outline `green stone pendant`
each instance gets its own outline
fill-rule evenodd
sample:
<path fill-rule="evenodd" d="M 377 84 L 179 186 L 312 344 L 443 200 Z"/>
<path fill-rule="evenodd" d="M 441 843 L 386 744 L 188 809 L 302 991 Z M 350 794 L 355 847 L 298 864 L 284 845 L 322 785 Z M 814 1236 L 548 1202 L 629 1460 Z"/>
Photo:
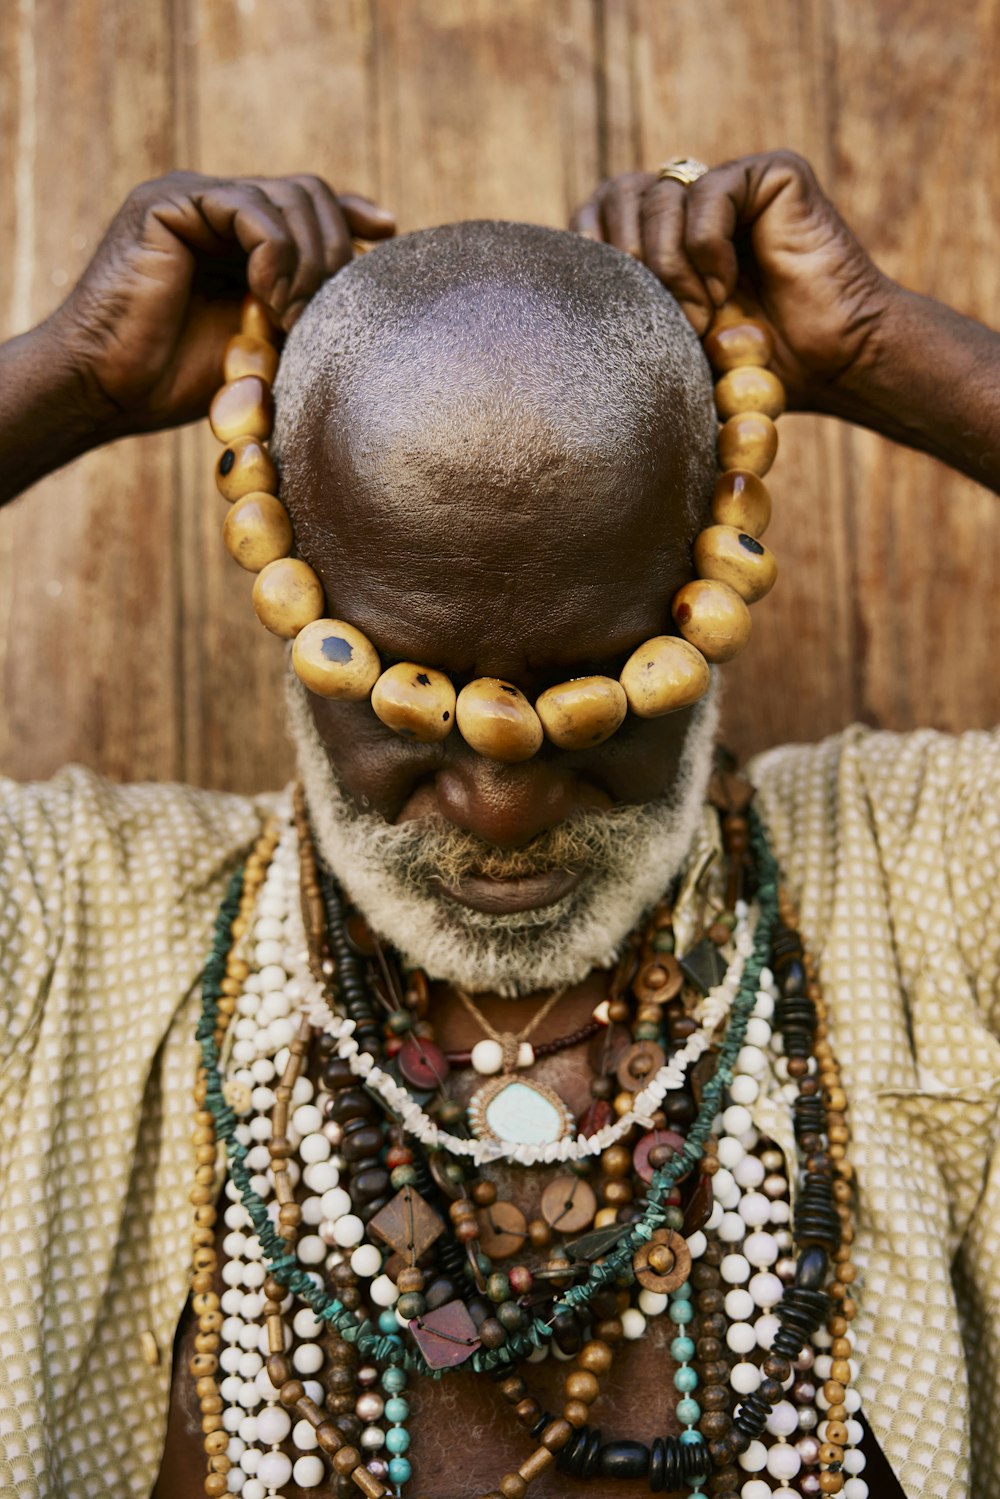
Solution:
<path fill-rule="evenodd" d="M 559 1095 L 545 1085 L 526 1081 L 515 1075 L 506 1074 L 491 1079 L 477 1090 L 468 1104 L 468 1118 L 471 1131 L 477 1138 L 498 1141 L 505 1144 L 540 1146 L 557 1142 L 575 1130 L 575 1118 Z"/>

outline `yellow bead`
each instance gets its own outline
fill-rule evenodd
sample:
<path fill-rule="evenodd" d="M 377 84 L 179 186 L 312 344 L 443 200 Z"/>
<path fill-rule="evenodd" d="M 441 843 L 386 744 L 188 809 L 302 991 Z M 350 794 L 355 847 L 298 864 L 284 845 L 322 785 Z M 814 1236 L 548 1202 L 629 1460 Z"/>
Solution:
<path fill-rule="evenodd" d="M 495 678 L 479 678 L 467 684 L 458 696 L 456 710 L 458 728 L 471 748 L 487 757 L 509 763 L 519 762 L 532 757 L 540 748 L 544 736 L 541 723 L 532 706 L 518 689 L 511 684 Z"/>
<path fill-rule="evenodd" d="M 224 540 L 232 558 L 249 571 L 258 572 L 269 563 L 288 555 L 292 545 L 292 526 L 286 510 L 279 500 L 268 494 L 259 492 L 245 495 L 233 505 L 227 514 L 223 530 Z"/>
<path fill-rule="evenodd" d="M 306 626 L 322 616 L 324 601 L 322 587 L 313 569 L 299 559 L 284 558 L 268 564 L 257 576 L 253 589 L 253 605 L 260 621 L 272 632 L 286 639 L 292 639 Z"/>
<path fill-rule="evenodd" d="M 774 420 L 783 412 L 786 404 L 784 388 L 780 380 L 769 370 L 751 366 L 744 366 L 728 371 L 715 385 L 716 408 L 722 421 L 747 410 L 761 412 Z"/>
<path fill-rule="evenodd" d="M 241 331 L 246 335 L 273 343 L 277 337 L 277 332 L 272 323 L 264 303 L 249 292 L 244 298 L 242 306 Z"/>
<path fill-rule="evenodd" d="M 710 580 L 695 580 L 683 586 L 674 597 L 672 608 L 675 621 L 687 640 L 711 662 L 725 662 L 743 650 L 750 636 L 751 624 L 749 609 L 740 596 L 727 584 Z"/>
<path fill-rule="evenodd" d="M 209 418 L 212 429 L 218 439 L 227 444 L 241 436 L 269 437 L 272 425 L 273 407 L 269 386 L 258 376 L 246 375 L 221 387 L 211 403 Z"/>
<path fill-rule="evenodd" d="M 720 475 L 717 481 L 712 506 L 713 519 L 719 524 L 734 526 L 745 533 L 758 538 L 764 533 L 771 519 L 771 503 L 769 491 L 761 479 L 751 472 L 737 469 Z"/>
<path fill-rule="evenodd" d="M 224 363 L 224 379 L 228 383 L 247 375 L 257 375 L 269 385 L 273 384 L 278 366 L 278 353 L 271 342 L 242 333 L 231 338 L 226 348 Z"/>
<path fill-rule="evenodd" d="M 251 492 L 277 493 L 278 485 L 276 469 L 266 449 L 257 437 L 241 437 L 227 445 L 216 464 L 216 484 L 226 501 L 233 502 Z"/>
<path fill-rule="evenodd" d="M 777 452 L 778 442 L 777 430 L 772 420 L 760 412 L 743 412 L 729 418 L 720 430 L 718 444 L 720 464 L 724 471 L 735 468 L 748 470 L 761 477 L 769 471 Z"/>
<path fill-rule="evenodd" d="M 550 741 L 564 749 L 580 749 L 599 745 L 616 732 L 627 713 L 628 704 L 625 692 L 620 684 L 609 677 L 593 676 L 567 681 L 548 689 L 539 696 L 534 707 Z"/>
<path fill-rule="evenodd" d="M 710 678 L 709 667 L 702 653 L 686 640 L 671 636 L 658 636 L 647 641 L 635 651 L 623 668 L 620 679 L 630 707 L 637 716 L 645 718 L 657 717 L 689 706 L 698 701 L 708 689 Z"/>
<path fill-rule="evenodd" d="M 695 565 L 700 577 L 726 583 L 737 592 L 746 603 L 752 603 L 765 596 L 773 586 L 777 572 L 774 556 L 761 542 L 731 526 L 716 525 L 704 529 L 696 538 L 693 550 Z"/>
<path fill-rule="evenodd" d="M 438 671 L 409 662 L 395 664 L 382 673 L 372 692 L 372 707 L 379 719 L 397 734 L 422 743 L 431 743 L 443 740 L 451 731 L 455 721 L 456 697 L 454 686 L 446 675 Z"/>
<path fill-rule="evenodd" d="M 308 689 L 322 697 L 348 701 L 361 701 L 369 697 L 381 670 L 378 654 L 366 636 L 353 626 L 342 621 L 321 618 L 306 624 L 296 636 L 292 651 L 293 666 L 299 678 Z"/>
<path fill-rule="evenodd" d="M 714 369 L 720 372 L 747 366 L 766 366 L 770 361 L 773 351 L 773 341 L 770 332 L 762 322 L 751 318 L 742 318 L 738 321 L 714 326 L 704 341 L 705 353 Z"/>

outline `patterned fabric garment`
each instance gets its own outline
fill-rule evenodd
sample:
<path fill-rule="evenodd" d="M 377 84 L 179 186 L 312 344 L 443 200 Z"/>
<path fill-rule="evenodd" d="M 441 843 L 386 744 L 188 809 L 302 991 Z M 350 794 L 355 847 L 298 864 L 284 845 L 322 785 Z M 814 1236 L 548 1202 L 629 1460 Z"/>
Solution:
<path fill-rule="evenodd" d="M 170 1351 L 188 1282 L 191 1088 L 199 976 L 226 880 L 257 834 L 275 798 L 246 799 L 171 785 L 118 787 L 72 766 L 44 785 L 0 784 L 0 1491 L 13 1499 L 148 1499 L 159 1465 L 169 1393 Z M 876 734 L 857 727 L 817 746 L 792 746 L 763 755 L 751 768 L 764 815 L 824 982 L 849 1099 L 859 1186 L 860 1389 L 865 1411 L 910 1499 L 1000 1499 L 1000 1153 L 996 1151 L 1000 1089 L 1000 925 L 990 915 L 1000 877 L 1000 734 Z M 791 1146 L 787 1112 L 764 1094 L 752 1111 L 759 1127 Z"/>

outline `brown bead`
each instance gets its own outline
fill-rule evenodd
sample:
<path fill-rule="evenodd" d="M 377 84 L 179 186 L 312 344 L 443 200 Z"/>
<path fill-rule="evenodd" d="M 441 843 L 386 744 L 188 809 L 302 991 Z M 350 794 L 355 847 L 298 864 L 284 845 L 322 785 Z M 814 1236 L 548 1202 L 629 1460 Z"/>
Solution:
<path fill-rule="evenodd" d="M 524 1480 L 529 1483 L 548 1469 L 554 1463 L 554 1454 L 547 1447 L 538 1447 L 517 1470 Z"/>
<path fill-rule="evenodd" d="M 301 630 L 321 617 L 324 604 L 322 585 L 312 568 L 302 560 L 286 557 L 270 563 L 257 575 L 252 592 L 253 605 L 259 619 L 269 630 L 285 639 L 294 639 Z"/>
<path fill-rule="evenodd" d="M 332 1466 L 337 1473 L 347 1476 L 361 1463 L 361 1457 L 359 1451 L 352 1446 L 340 1447 L 333 1457 Z"/>
<path fill-rule="evenodd" d="M 512 1472 L 504 1475 L 500 1480 L 499 1491 L 504 1499 L 523 1499 L 527 1492 L 527 1483 L 519 1473 Z"/>
<path fill-rule="evenodd" d="M 625 664 L 620 680 L 630 707 L 637 716 L 645 718 L 657 717 L 689 706 L 702 698 L 710 683 L 710 674 L 704 657 L 696 647 L 677 637 L 662 635 L 650 639 L 637 649 Z"/>
<path fill-rule="evenodd" d="M 598 1381 L 594 1374 L 587 1369 L 572 1370 L 566 1377 L 564 1387 L 567 1398 L 580 1401 L 589 1404 L 596 1400 L 600 1390 Z"/>
<path fill-rule="evenodd" d="M 536 1398 L 530 1396 L 519 1401 L 515 1407 L 515 1415 L 520 1423 L 529 1428 L 535 1424 L 541 1413 L 541 1408 Z"/>
<path fill-rule="evenodd" d="M 831 1378 L 824 1383 L 823 1388 L 824 1396 L 831 1405 L 839 1403 L 843 1401 L 845 1392 L 844 1385 L 839 1381 Z"/>
<path fill-rule="evenodd" d="M 401 662 L 390 667 L 376 680 L 371 695 L 372 707 L 378 718 L 401 737 L 422 743 L 440 742 L 449 735 L 455 722 L 456 694 L 451 680 L 442 672 L 410 662 Z"/>
<path fill-rule="evenodd" d="M 530 759 L 542 745 L 544 735 L 541 723 L 533 707 L 515 686 L 498 678 L 479 678 L 466 685 L 458 695 L 456 713 L 459 729 L 463 737 L 473 750 L 489 758 L 505 763 L 514 763 Z"/>
<path fill-rule="evenodd" d="M 279 1396 L 281 1403 L 287 1407 L 294 1407 L 305 1394 L 304 1385 L 298 1380 L 293 1378 L 284 1382 L 279 1389 Z M 270 1359 L 268 1363 L 269 1375 L 270 1378 Z"/>
<path fill-rule="evenodd" d="M 612 1351 L 607 1343 L 599 1339 L 592 1339 L 585 1344 L 577 1356 L 578 1368 L 597 1376 L 605 1373 L 610 1369 L 613 1358 Z"/>
<path fill-rule="evenodd" d="M 838 1471 L 827 1471 L 819 1473 L 819 1490 L 825 1494 L 837 1494 L 844 1488 L 844 1478 L 842 1473 Z"/>
<path fill-rule="evenodd" d="M 846 1425 L 843 1421 L 831 1420 L 828 1416 L 825 1440 L 842 1447 L 846 1445 L 848 1433 Z"/>
<path fill-rule="evenodd" d="M 225 1452 L 229 1441 L 229 1435 L 224 1431 L 211 1433 L 206 1436 L 203 1443 L 204 1450 L 209 1455 Z"/>
<path fill-rule="evenodd" d="M 753 366 L 743 366 L 726 372 L 715 385 L 715 402 L 720 419 L 724 421 L 743 412 L 761 412 L 774 421 L 785 409 L 786 403 L 784 387 L 779 379 L 769 370 Z"/>
<path fill-rule="evenodd" d="M 548 739 L 561 748 L 571 750 L 592 747 L 602 743 L 616 732 L 627 714 L 628 700 L 621 684 L 606 676 L 589 676 L 561 683 L 543 692 L 536 701 L 535 708 Z"/>
<path fill-rule="evenodd" d="M 188 1368 L 192 1377 L 196 1379 L 214 1373 L 218 1366 L 218 1358 L 212 1353 L 196 1353 L 190 1358 Z"/>
<path fill-rule="evenodd" d="M 216 483 L 223 497 L 231 503 L 251 492 L 277 493 L 278 483 L 277 472 L 267 450 L 257 437 L 240 437 L 228 445 L 216 463 Z"/>
<path fill-rule="evenodd" d="M 850 1380 L 851 1374 L 849 1362 L 846 1358 L 841 1359 L 834 1359 L 831 1364 L 830 1375 L 831 1380 L 846 1386 Z"/>
<path fill-rule="evenodd" d="M 362 632 L 344 621 L 321 618 L 306 624 L 296 636 L 292 651 L 292 662 L 296 673 L 307 689 L 325 698 L 347 701 L 362 701 L 369 697 L 379 677 L 381 665 L 377 651 Z"/>
<path fill-rule="evenodd" d="M 752 603 L 765 596 L 773 586 L 777 572 L 774 556 L 763 544 L 748 534 L 726 525 L 715 525 L 701 531 L 695 541 L 693 551 L 694 561 L 700 577 L 729 584 L 745 602 Z"/>
<path fill-rule="evenodd" d="M 730 417 L 720 431 L 718 443 L 720 465 L 724 471 L 736 468 L 749 471 L 762 478 L 771 468 L 777 452 L 778 442 L 777 430 L 770 418 L 758 412 L 749 411 Z"/>
<path fill-rule="evenodd" d="M 826 1465 L 842 1462 L 844 1453 L 843 1447 L 829 1442 L 825 1442 L 820 1445 L 819 1454 L 819 1463 Z"/>
<path fill-rule="evenodd" d="M 263 439 L 270 435 L 273 417 L 273 406 L 269 386 L 257 376 L 249 375 L 223 385 L 214 397 L 209 410 L 209 421 L 215 436 L 222 442 L 228 444 L 243 436 L 251 436 Z"/>
<path fill-rule="evenodd" d="M 225 1475 L 217 1473 L 208 1473 L 204 1480 L 204 1492 L 212 1499 L 217 1499 L 221 1496 L 227 1494 L 229 1490 L 228 1480 Z"/>
<path fill-rule="evenodd" d="M 226 517 L 223 529 L 224 542 L 231 556 L 246 570 L 256 573 L 269 563 L 289 554 L 293 539 L 291 523 L 285 508 L 277 498 L 262 491 L 249 493 L 233 504 Z"/>
<path fill-rule="evenodd" d="M 575 1428 L 580 1428 L 588 1422 L 590 1413 L 588 1405 L 584 1402 L 576 1400 L 567 1400 L 564 1404 L 562 1413 L 564 1418 Z"/>
<path fill-rule="evenodd" d="M 749 641 L 751 630 L 750 614 L 745 602 L 728 584 L 711 580 L 695 580 L 683 586 L 675 595 L 672 604 L 674 618 L 686 639 L 710 662 L 725 662 L 740 652 Z"/>
<path fill-rule="evenodd" d="M 766 325 L 755 319 L 747 317 L 735 322 L 721 326 L 714 325 L 703 341 L 706 355 L 715 370 L 721 372 L 748 366 L 765 367 L 773 355 L 773 339 Z"/>
<path fill-rule="evenodd" d="M 630 1182 L 619 1180 L 612 1180 L 603 1182 L 601 1190 L 604 1202 L 610 1207 L 619 1208 L 626 1206 L 633 1198 L 633 1189 Z"/>
<path fill-rule="evenodd" d="M 619 1316 L 610 1318 L 604 1318 L 593 1324 L 592 1330 L 596 1338 L 611 1345 L 619 1343 L 623 1337 L 623 1328 Z"/>
<path fill-rule="evenodd" d="M 224 379 L 228 383 L 247 375 L 257 376 L 269 385 L 273 384 L 278 366 L 278 354 L 272 343 L 245 333 L 240 333 L 232 337 L 227 345 L 224 358 Z"/>
<path fill-rule="evenodd" d="M 573 1434 L 573 1427 L 565 1417 L 551 1421 L 544 1429 L 539 1440 L 548 1450 L 554 1452 L 561 1450 L 568 1442 Z"/>

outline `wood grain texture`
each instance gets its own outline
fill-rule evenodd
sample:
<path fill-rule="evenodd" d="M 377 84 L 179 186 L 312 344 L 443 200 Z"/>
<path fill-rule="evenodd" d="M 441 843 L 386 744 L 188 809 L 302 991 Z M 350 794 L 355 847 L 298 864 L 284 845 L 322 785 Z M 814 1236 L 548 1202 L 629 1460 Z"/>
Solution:
<path fill-rule="evenodd" d="M 10 334 L 42 318 L 67 290 L 130 186 L 176 165 L 224 174 L 312 171 L 388 202 L 405 230 L 463 217 L 505 217 L 559 224 L 600 175 L 649 165 L 680 150 L 711 161 L 782 144 L 802 151 L 883 266 L 902 281 L 995 324 L 1000 315 L 999 204 L 995 192 L 999 0 L 948 9 L 926 0 L 840 5 L 831 0 L 773 0 L 764 10 L 727 0 L 670 5 L 652 0 L 420 0 L 163 0 L 141 8 L 119 0 L 13 0 L 0 8 L 0 215 L 9 228 L 0 262 L 0 313 Z M 254 621 L 248 583 L 220 544 L 224 508 L 210 476 L 215 446 L 201 429 L 118 445 L 49 480 L 0 516 L 0 769 L 25 780 L 77 759 L 119 778 L 174 777 L 239 791 L 280 784 L 292 768 L 280 712 L 283 647 Z M 755 639 L 727 674 L 726 737 L 743 753 L 790 738 L 813 739 L 859 717 L 896 729 L 927 722 L 950 728 L 997 722 L 1000 711 L 994 593 L 1000 570 L 1000 520 L 993 497 L 927 460 L 835 423 L 786 416 L 772 485 L 777 513 L 767 538 L 782 568 L 776 589 L 754 613 Z"/>

